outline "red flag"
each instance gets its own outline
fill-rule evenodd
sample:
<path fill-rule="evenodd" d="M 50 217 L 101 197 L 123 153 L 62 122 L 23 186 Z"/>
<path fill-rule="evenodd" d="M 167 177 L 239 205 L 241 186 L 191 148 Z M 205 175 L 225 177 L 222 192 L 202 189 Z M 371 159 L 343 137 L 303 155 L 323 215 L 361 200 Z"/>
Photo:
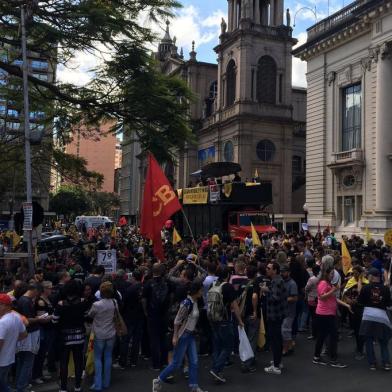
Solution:
<path fill-rule="evenodd" d="M 148 169 L 144 189 L 143 202 L 141 214 L 141 234 L 152 240 L 153 239 L 154 255 L 163 261 L 164 254 L 161 237 L 161 230 L 167 220 L 176 212 L 181 209 L 181 205 L 168 180 L 153 155 L 149 152 L 148 159 Z"/>
<path fill-rule="evenodd" d="M 125 216 L 122 216 L 119 220 L 118 224 L 120 227 L 128 225 L 127 224 L 127 220 Z"/>

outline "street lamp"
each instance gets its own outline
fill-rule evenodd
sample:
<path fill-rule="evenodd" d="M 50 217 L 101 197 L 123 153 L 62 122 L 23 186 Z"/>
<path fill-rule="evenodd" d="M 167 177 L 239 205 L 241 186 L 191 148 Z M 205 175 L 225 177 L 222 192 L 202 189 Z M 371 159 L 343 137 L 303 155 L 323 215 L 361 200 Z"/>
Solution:
<path fill-rule="evenodd" d="M 314 8 L 315 9 L 305 6 L 300 8 L 295 12 L 294 16 L 294 20 L 293 27 L 294 29 L 296 25 L 296 17 L 298 13 L 304 10 L 307 10 L 312 12 L 315 18 L 315 20 L 316 24 L 318 20 L 317 15 L 316 5 Z"/>
<path fill-rule="evenodd" d="M 308 217 L 308 212 L 309 212 L 307 204 L 306 203 L 303 205 L 303 209 L 305 217 L 305 223 L 308 223 L 307 219 Z"/>

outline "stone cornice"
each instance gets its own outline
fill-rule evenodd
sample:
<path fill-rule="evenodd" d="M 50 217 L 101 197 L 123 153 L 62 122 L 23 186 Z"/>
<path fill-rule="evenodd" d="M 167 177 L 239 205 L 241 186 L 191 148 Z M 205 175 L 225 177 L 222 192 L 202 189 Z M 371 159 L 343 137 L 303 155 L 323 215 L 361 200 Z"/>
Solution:
<path fill-rule="evenodd" d="M 374 7 L 368 9 L 360 13 L 349 21 L 327 31 L 319 37 L 316 36 L 312 41 L 306 43 L 293 51 L 294 56 L 306 61 L 325 52 L 338 47 L 363 34 L 370 31 L 374 21 L 392 11 L 392 1 L 386 1 L 384 0 L 380 6 L 380 1 L 374 1 Z"/>

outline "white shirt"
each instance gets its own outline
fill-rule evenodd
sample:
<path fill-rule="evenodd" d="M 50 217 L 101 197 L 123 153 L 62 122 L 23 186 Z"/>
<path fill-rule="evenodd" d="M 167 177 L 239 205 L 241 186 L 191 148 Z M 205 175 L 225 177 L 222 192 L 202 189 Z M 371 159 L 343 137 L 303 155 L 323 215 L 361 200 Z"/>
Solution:
<path fill-rule="evenodd" d="M 20 334 L 26 331 L 26 329 L 20 317 L 17 313 L 13 312 L 9 312 L 4 315 L 0 320 L 0 340 L 4 340 L 3 345 L 0 351 L 0 367 L 9 366 L 15 362 L 15 356 L 18 339 Z"/>

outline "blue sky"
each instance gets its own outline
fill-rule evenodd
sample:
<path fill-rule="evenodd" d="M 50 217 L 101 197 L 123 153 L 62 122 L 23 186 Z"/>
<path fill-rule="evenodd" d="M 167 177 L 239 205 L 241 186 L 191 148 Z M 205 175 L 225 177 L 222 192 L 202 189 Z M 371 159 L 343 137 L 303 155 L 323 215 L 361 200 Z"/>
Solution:
<path fill-rule="evenodd" d="M 217 45 L 220 28 L 220 22 L 222 15 L 227 21 L 227 0 L 182 0 L 183 8 L 177 12 L 177 18 L 171 22 L 171 34 L 177 36 L 177 47 L 184 47 L 184 51 L 186 58 L 191 48 L 191 41 L 195 40 L 198 61 L 216 62 L 216 55 L 212 48 Z M 303 7 L 307 7 L 314 10 L 316 5 L 316 12 L 318 20 L 325 18 L 328 14 L 328 9 L 330 14 L 334 13 L 351 1 L 345 0 L 302 0 L 300 1 L 288 0 L 285 3 L 285 8 L 290 8 L 291 12 L 292 26 L 294 22 L 294 16 L 296 13 L 295 22 L 294 35 L 303 43 L 306 39 L 306 29 L 316 22 L 314 12 L 306 8 L 299 10 Z M 293 65 L 293 84 L 302 86 L 306 85 L 305 79 L 306 65 L 295 58 Z"/>

